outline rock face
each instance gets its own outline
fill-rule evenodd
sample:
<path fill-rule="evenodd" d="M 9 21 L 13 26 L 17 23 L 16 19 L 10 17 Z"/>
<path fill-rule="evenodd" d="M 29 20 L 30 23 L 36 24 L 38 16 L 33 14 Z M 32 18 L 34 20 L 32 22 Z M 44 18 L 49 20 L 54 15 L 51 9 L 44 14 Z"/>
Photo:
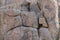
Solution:
<path fill-rule="evenodd" d="M 48 29 L 46 28 L 42 28 L 38 31 L 40 31 L 40 34 L 41 40 L 45 39 L 43 40 L 52 40 L 51 35 Z"/>
<path fill-rule="evenodd" d="M 48 19 L 45 21 L 49 23 L 47 23 L 48 25 L 50 33 L 51 32 L 53 39 L 54 40 L 55 40 L 56 36 L 58 33 L 59 26 L 58 23 L 59 25 L 58 19 L 58 15 L 57 17 L 58 13 L 58 8 L 57 1 L 53 0 L 54 1 L 50 0 L 39 0 L 40 5 L 42 13 L 45 19 Z"/>
<path fill-rule="evenodd" d="M 55 0 L 2 0 L 0 6 L 1 4 L 0 9 L 0 40 L 56 40 L 56 39 L 58 36 L 57 37 L 59 29 L 59 25 L 58 22 L 59 24 L 58 19 L 58 8 L 57 1 Z"/>
<path fill-rule="evenodd" d="M 36 28 L 38 27 L 38 22 L 36 14 L 33 12 L 22 12 L 21 14 L 23 22 L 23 25 L 30 27 L 30 26 Z"/>
<path fill-rule="evenodd" d="M 18 27 L 14 29 L 9 31 L 5 37 L 4 40 L 38 40 L 38 34 L 36 29 L 34 28 L 29 27 L 25 27 L 21 26 L 22 27 Z M 6 36 L 7 36 L 7 37 L 6 38 Z"/>

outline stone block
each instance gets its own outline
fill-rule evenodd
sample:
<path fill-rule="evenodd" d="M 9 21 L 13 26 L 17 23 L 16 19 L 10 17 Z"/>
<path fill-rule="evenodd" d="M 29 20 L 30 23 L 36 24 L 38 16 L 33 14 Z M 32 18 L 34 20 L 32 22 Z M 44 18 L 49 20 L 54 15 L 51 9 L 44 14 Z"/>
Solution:
<path fill-rule="evenodd" d="M 1 23 L 2 27 L 1 25 L 2 31 L 2 32 L 6 32 L 12 28 L 19 26 L 23 25 L 22 24 L 22 21 L 20 16 L 16 14 L 18 13 L 13 11 L 14 10 L 8 10 L 10 11 L 2 12 L 1 17 Z M 3 15 L 2 16 L 2 14 L 3 14 Z"/>
<path fill-rule="evenodd" d="M 39 24 L 42 24 L 44 28 L 45 27 L 48 27 L 46 22 L 45 18 L 39 18 Z"/>
<path fill-rule="evenodd" d="M 4 38 L 4 40 L 38 40 L 38 37 L 37 30 L 33 28 L 29 27 L 25 27 L 21 26 L 22 27 L 18 27 L 12 30 L 10 30 Z"/>
<path fill-rule="evenodd" d="M 21 14 L 23 22 L 23 25 L 30 27 L 30 26 L 36 28 L 38 27 L 37 17 L 35 13 L 33 12 L 22 12 Z"/>
<path fill-rule="evenodd" d="M 40 28 L 39 32 L 40 30 L 40 39 L 43 40 L 53 40 L 49 31 L 48 28 Z"/>

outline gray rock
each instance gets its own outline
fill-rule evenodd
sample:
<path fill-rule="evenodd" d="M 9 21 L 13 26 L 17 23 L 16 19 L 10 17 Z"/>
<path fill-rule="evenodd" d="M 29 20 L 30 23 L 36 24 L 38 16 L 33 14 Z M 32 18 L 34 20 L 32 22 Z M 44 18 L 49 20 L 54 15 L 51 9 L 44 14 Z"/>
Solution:
<path fill-rule="evenodd" d="M 22 24 L 22 21 L 20 16 L 18 15 L 14 15 L 18 13 L 14 13 L 16 12 L 10 10 L 9 12 L 2 12 L 1 15 L 1 26 L 2 24 L 1 29 L 3 35 L 3 31 L 5 33 L 12 28 L 19 26 L 23 25 Z M 7 13 L 7 14 L 6 15 L 6 13 Z M 10 15 L 10 13 L 11 13 L 11 14 Z"/>
<path fill-rule="evenodd" d="M 35 13 L 36 12 L 28 12 L 26 11 L 21 13 L 23 24 L 24 25 L 30 27 L 32 27 L 37 28 L 38 26 L 37 17 Z"/>
<path fill-rule="evenodd" d="M 29 27 L 25 27 L 21 26 L 22 27 L 18 27 L 14 29 L 9 31 L 4 38 L 4 40 L 38 40 L 38 37 L 37 30 L 33 28 Z"/>
<path fill-rule="evenodd" d="M 5 6 L 0 7 L 0 27 L 1 31 L 0 29 L 1 35 L 0 34 L 1 38 L 0 36 L 1 40 L 43 40 L 43 39 L 50 40 L 56 40 L 56 39 L 58 32 L 59 27 L 58 22 L 59 24 L 58 19 L 58 8 L 59 2 L 57 6 L 57 1 L 55 0 L 2 0 L 2 2 L 0 0 L 0 4 L 1 3 L 3 3 L 1 4 Z M 44 25 L 41 27 L 49 27 L 47 28 L 40 28 L 39 31 L 40 31 L 38 34 L 38 30 L 34 28 L 38 28 L 39 24 L 40 24 Z M 29 7 L 27 5 L 29 1 L 30 5 L 30 10 L 32 11 L 28 11 L 27 7 Z M 41 9 L 40 11 L 37 4 L 37 1 L 40 3 L 38 3 Z M 39 38 L 40 35 L 40 39 Z M 11 9 L 13 10 L 10 10 Z"/>
<path fill-rule="evenodd" d="M 30 10 L 35 12 L 36 14 L 40 12 L 39 8 L 38 8 L 37 4 L 31 4 L 30 6 Z"/>
<path fill-rule="evenodd" d="M 46 40 L 52 40 L 51 34 L 50 33 L 48 29 L 46 28 L 40 28 L 39 32 L 40 30 L 40 39 L 43 40 L 43 39 Z"/>

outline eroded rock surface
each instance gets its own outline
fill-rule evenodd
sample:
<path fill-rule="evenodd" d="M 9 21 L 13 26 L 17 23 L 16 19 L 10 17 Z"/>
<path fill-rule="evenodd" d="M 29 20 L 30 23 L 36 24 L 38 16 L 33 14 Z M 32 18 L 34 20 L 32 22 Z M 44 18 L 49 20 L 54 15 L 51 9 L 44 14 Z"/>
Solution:
<path fill-rule="evenodd" d="M 7 33 L 7 35 L 5 35 L 4 40 L 38 40 L 38 33 L 37 33 L 37 30 L 35 28 L 32 28 L 32 27 L 23 27 L 22 25 L 21 27 L 18 27 L 12 30 L 11 30 Z M 7 36 L 7 37 L 6 37 Z"/>
<path fill-rule="evenodd" d="M 0 36 L 1 40 L 45 40 L 43 39 L 48 40 L 56 40 L 58 33 L 59 26 L 58 22 L 59 24 L 58 19 L 58 8 L 57 1 L 55 0 L 4 0 L 2 2 L 4 3 L 1 4 L 0 11 L 0 27 L 1 31 L 0 29 L 1 34 L 0 35 L 2 35 L 1 38 Z"/>

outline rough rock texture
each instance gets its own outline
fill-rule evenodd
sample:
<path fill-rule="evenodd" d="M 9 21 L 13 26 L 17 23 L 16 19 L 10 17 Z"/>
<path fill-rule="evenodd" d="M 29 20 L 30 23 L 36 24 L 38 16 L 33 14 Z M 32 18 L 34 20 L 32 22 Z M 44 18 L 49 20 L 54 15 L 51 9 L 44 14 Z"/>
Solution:
<path fill-rule="evenodd" d="M 48 29 L 46 28 L 40 28 L 39 32 L 40 30 L 40 34 L 41 40 L 45 39 L 43 40 L 52 40 L 51 34 L 50 33 Z"/>
<path fill-rule="evenodd" d="M 59 25 L 58 19 L 58 15 L 57 17 L 58 13 L 58 8 L 57 1 L 55 0 L 51 1 L 53 0 L 39 0 L 41 10 L 42 14 L 46 20 L 47 24 L 49 28 L 50 33 L 52 34 L 53 40 L 57 40 L 56 39 L 58 32 L 59 26 L 58 23 Z"/>
<path fill-rule="evenodd" d="M 25 27 L 21 26 L 22 27 L 18 27 L 12 30 L 11 30 L 8 32 L 7 33 L 4 38 L 4 40 L 38 40 L 38 34 L 36 29 L 34 28 L 29 27 Z"/>
<path fill-rule="evenodd" d="M 58 36 L 57 37 L 59 29 L 59 25 L 58 22 L 59 24 L 58 19 L 58 8 L 57 1 L 55 0 L 0 0 L 0 4 L 1 2 L 0 7 L 0 40 L 56 40 Z"/>
<path fill-rule="evenodd" d="M 39 18 L 39 24 L 43 24 L 44 27 L 48 27 L 46 22 L 44 18 Z"/>
<path fill-rule="evenodd" d="M 36 28 L 38 27 L 38 22 L 37 17 L 35 13 L 36 12 L 22 12 L 21 15 L 24 27 L 25 26 L 31 27 L 29 26 Z"/>
<path fill-rule="evenodd" d="M 1 21 L 3 22 L 1 23 L 3 27 L 4 31 L 6 31 L 10 30 L 10 29 L 15 27 L 18 26 L 22 25 L 22 20 L 20 16 L 13 16 L 18 14 L 16 13 L 14 13 L 12 9 L 11 12 L 9 9 L 9 12 L 4 12 L 0 13 L 3 15 L 1 15 L 2 17 Z M 12 15 L 11 16 L 11 14 L 12 14 Z"/>

